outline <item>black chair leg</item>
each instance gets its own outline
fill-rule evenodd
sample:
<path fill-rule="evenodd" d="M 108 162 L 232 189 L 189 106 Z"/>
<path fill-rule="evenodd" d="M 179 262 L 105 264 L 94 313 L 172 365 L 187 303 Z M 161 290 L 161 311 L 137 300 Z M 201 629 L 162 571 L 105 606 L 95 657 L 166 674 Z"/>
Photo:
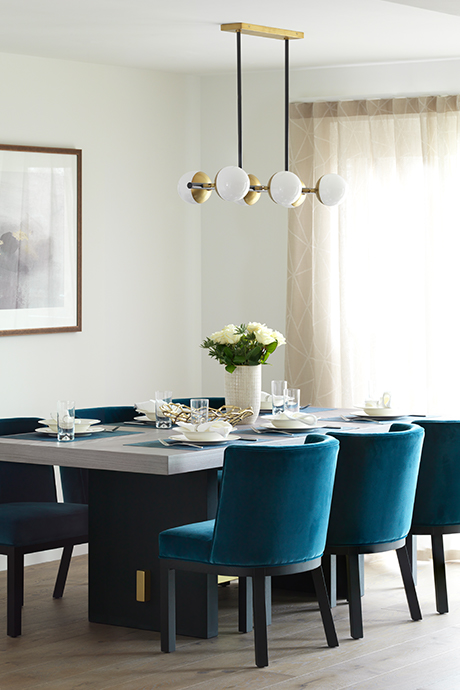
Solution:
<path fill-rule="evenodd" d="M 7 635 L 11 637 L 16 637 L 21 635 L 21 622 L 22 608 L 24 597 L 24 554 L 16 549 L 7 555 Z"/>
<path fill-rule="evenodd" d="M 176 616 L 175 593 L 175 570 L 170 569 L 167 564 L 162 560 L 160 564 L 160 621 L 161 643 L 161 651 L 166 653 L 175 651 L 176 639 Z"/>
<path fill-rule="evenodd" d="M 73 550 L 73 545 L 64 547 L 60 563 L 53 593 L 53 598 L 62 598 L 65 586 Z"/>
<path fill-rule="evenodd" d="M 266 612 L 265 578 L 263 571 L 260 573 L 256 573 L 253 578 L 253 598 L 254 620 L 254 631 L 255 661 L 257 667 L 263 667 L 268 666 L 268 642 L 267 635 Z"/>
<path fill-rule="evenodd" d="M 443 540 L 443 534 L 431 535 L 434 577 L 436 600 L 436 608 L 439 614 L 448 613 L 448 600 L 446 574 Z"/>
<path fill-rule="evenodd" d="M 405 545 L 396 550 L 397 555 L 406 594 L 408 604 L 412 620 L 416 621 L 422 619 L 422 615 L 419 604 L 412 573 L 411 565 L 406 547 Z"/>
<path fill-rule="evenodd" d="M 339 645 L 334 623 L 331 611 L 330 604 L 323 572 L 322 566 L 311 571 L 317 599 L 319 604 L 320 611 L 327 641 L 329 647 L 335 647 Z"/>
<path fill-rule="evenodd" d="M 346 556 L 347 562 L 348 596 L 349 608 L 350 630 L 351 637 L 355 639 L 363 638 L 363 626 L 361 600 L 359 558 L 359 554 L 351 554 Z"/>

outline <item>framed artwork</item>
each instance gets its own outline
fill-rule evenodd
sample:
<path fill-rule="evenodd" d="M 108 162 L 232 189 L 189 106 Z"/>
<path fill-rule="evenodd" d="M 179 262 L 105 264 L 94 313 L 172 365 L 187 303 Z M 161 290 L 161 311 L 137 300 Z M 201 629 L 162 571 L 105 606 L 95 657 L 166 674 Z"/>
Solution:
<path fill-rule="evenodd" d="M 0 336 L 81 331 L 81 150 L 77 149 L 0 145 Z"/>

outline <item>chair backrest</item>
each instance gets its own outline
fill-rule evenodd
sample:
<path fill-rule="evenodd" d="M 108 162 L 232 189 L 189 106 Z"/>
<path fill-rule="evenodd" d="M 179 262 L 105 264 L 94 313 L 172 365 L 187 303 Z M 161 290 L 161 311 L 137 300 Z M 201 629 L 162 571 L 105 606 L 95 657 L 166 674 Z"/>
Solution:
<path fill-rule="evenodd" d="M 216 518 L 211 556 L 211 563 L 247 566 L 274 566 L 305 562 L 321 556 L 324 550 L 339 443 L 334 439 L 314 434 L 309 436 L 305 444 L 285 446 L 229 446 L 225 452 L 221 494 Z"/>
<path fill-rule="evenodd" d="M 424 432 L 418 426 L 398 423 L 392 425 L 388 432 L 363 433 L 357 432 L 330 432 L 340 442 L 340 446 L 327 541 L 327 547 L 338 546 L 352 546 L 391 543 L 406 537 L 410 529 Z"/>
<path fill-rule="evenodd" d="M 100 420 L 103 424 L 131 421 L 140 414 L 136 410 L 135 406 L 107 406 L 103 407 L 81 408 L 76 410 L 76 418 L 96 419 Z"/>
<path fill-rule="evenodd" d="M 413 514 L 413 524 L 433 526 L 438 525 L 460 525 L 460 420 L 427 420 L 414 422 L 425 430 L 425 438 L 422 453 Z"/>
<path fill-rule="evenodd" d="M 53 466 L 35 465 L 24 463 L 0 462 L 0 503 L 35 502 L 55 502 L 57 498 Z M 21 417 L 19 418 L 8 418 L 0 419 L 0 436 L 31 432 L 39 427 L 39 418 Z"/>

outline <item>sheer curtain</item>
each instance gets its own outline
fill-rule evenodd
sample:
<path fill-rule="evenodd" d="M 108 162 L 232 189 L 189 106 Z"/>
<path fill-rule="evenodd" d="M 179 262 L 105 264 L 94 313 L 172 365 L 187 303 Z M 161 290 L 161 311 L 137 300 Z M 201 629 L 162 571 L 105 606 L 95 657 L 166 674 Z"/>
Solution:
<path fill-rule="evenodd" d="M 291 385 L 302 388 L 302 400 L 326 407 L 359 405 L 365 398 L 391 391 L 393 408 L 410 413 L 445 414 L 455 416 L 460 415 L 460 327 L 457 313 L 460 296 L 460 224 L 459 217 L 460 177 L 460 96 L 446 96 L 319 103 L 292 104 L 291 109 L 291 168 L 308 187 L 326 172 L 337 172 L 349 182 L 348 196 L 340 207 L 326 208 L 310 195 L 300 209 L 290 212 L 288 251 L 288 277 L 286 375 Z"/>
<path fill-rule="evenodd" d="M 366 397 L 391 390 L 393 406 L 411 412 L 460 414 L 460 331 L 457 306 L 460 295 L 460 228 L 458 200 L 460 196 L 460 96 L 296 104 L 291 106 L 292 168 L 308 187 L 324 173 L 338 171 L 349 183 L 348 197 L 339 208 L 324 207 L 310 195 L 300 209 L 290 213 L 288 262 L 287 344 L 287 378 L 302 390 L 302 398 L 320 405 L 359 405 Z"/>

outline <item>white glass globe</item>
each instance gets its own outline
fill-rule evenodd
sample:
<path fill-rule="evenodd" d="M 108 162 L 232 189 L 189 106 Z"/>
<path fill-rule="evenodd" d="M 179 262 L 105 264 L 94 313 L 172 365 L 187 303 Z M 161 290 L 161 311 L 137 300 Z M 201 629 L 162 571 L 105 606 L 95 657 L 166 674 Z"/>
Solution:
<path fill-rule="evenodd" d="M 245 171 L 236 166 L 228 166 L 221 169 L 217 174 L 215 180 L 216 190 L 219 196 L 224 200 L 232 202 L 238 201 L 244 198 L 248 192 L 250 184 L 249 177 Z"/>
<path fill-rule="evenodd" d="M 177 188 L 178 193 L 182 200 L 188 203 L 193 204 L 197 203 L 192 195 L 192 190 L 187 187 L 187 185 L 198 171 L 190 171 L 192 172 L 185 173 L 180 179 L 178 183 Z"/>
<path fill-rule="evenodd" d="M 302 184 L 298 176 L 291 172 L 287 171 L 281 171 L 273 175 L 269 183 L 269 193 L 273 201 L 287 208 L 291 207 L 298 200 L 302 193 Z"/>
<path fill-rule="evenodd" d="M 332 206 L 339 204 L 343 201 L 347 190 L 347 182 L 339 175 L 330 173 L 321 177 L 317 185 L 317 196 L 321 203 L 325 205 Z"/>

